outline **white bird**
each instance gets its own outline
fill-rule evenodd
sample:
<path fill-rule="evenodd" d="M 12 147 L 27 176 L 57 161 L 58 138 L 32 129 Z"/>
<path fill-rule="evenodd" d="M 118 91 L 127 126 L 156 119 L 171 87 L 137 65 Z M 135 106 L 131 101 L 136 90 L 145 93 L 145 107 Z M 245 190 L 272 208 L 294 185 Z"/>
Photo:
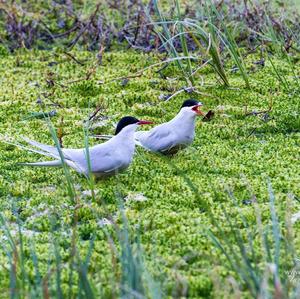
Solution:
<path fill-rule="evenodd" d="M 197 115 L 205 115 L 199 108 L 203 105 L 202 103 L 192 99 L 184 101 L 178 114 L 170 121 L 157 126 L 148 131 L 141 131 L 135 132 L 134 136 L 137 144 L 151 151 L 166 154 L 174 154 L 179 150 L 186 147 L 192 143 L 194 139 L 195 133 L 195 121 Z"/>
<path fill-rule="evenodd" d="M 153 123 L 149 121 L 139 120 L 133 117 L 126 116 L 119 121 L 115 132 L 115 136 L 106 142 L 89 148 L 89 154 L 91 170 L 91 173 L 98 177 L 104 177 L 115 174 L 127 168 L 132 161 L 135 149 L 134 133 L 139 125 L 149 124 Z M 89 169 L 87 161 L 87 154 L 85 148 L 79 149 L 71 149 L 61 148 L 64 162 L 79 173 L 87 176 L 89 173 Z M 59 151 L 56 147 L 43 144 L 27 138 L 22 138 L 33 146 L 40 149 L 38 150 L 31 150 L 33 151 L 46 156 L 54 158 L 56 160 L 30 163 L 23 163 L 23 165 L 36 166 L 62 166 L 63 163 Z"/>

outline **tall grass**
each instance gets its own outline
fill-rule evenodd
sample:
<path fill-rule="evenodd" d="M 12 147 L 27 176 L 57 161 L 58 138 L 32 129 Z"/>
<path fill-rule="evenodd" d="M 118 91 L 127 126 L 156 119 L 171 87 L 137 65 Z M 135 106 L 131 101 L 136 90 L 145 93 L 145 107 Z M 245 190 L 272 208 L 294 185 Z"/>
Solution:
<path fill-rule="evenodd" d="M 181 45 L 184 56 L 189 56 L 188 46 L 185 32 L 184 31 L 184 27 L 182 23 L 179 23 L 178 26 L 179 33 Z M 189 59 L 187 59 L 187 67 L 186 65 L 187 72 L 189 76 L 188 79 L 192 82 L 190 83 L 195 84 L 195 82 L 192 73 L 193 72 L 192 67 L 191 60 Z M 181 20 L 181 16 L 179 0 L 175 0 L 177 16 L 177 20 L 175 21 L 179 21 Z M 157 4 L 156 2 L 156 9 L 158 9 Z"/>
<path fill-rule="evenodd" d="M 220 260 L 234 275 L 235 280 L 240 289 L 251 294 L 251 297 L 264 299 L 271 298 L 298 298 L 300 294 L 300 284 L 298 280 L 299 264 L 293 243 L 292 232 L 289 223 L 283 224 L 279 218 L 276 209 L 276 199 L 270 181 L 268 185 L 270 216 L 269 220 L 266 224 L 262 224 L 262 216 L 258 203 L 253 195 L 253 212 L 256 216 L 256 225 L 246 219 L 242 213 L 234 217 L 224 208 L 225 223 L 221 224 L 208 209 L 206 215 L 210 218 L 215 227 L 205 231 L 214 246 L 227 261 Z M 1 243 L 1 247 L 7 258 L 8 262 L 10 298 L 22 298 L 30 296 L 50 298 L 71 298 L 75 296 L 81 298 L 103 298 L 101 291 L 94 283 L 94 279 L 89 274 L 89 269 L 95 248 L 94 237 L 90 238 L 88 248 L 83 256 L 78 244 L 76 247 L 71 275 L 73 279 L 66 290 L 66 285 L 62 277 L 62 271 L 70 265 L 71 259 L 63 262 L 60 252 L 60 236 L 53 228 L 51 235 L 54 257 L 49 257 L 47 273 L 39 260 L 39 254 L 35 249 L 34 239 L 29 239 L 23 235 L 23 223 L 17 219 L 18 229 L 18 234 L 13 236 L 8 222 L 2 213 L 0 213 L 1 230 L 7 241 Z M 147 268 L 138 230 L 131 228 L 120 201 L 118 208 L 122 225 L 114 224 L 117 234 L 114 247 L 117 252 L 120 263 L 121 275 L 114 278 L 119 288 L 116 293 L 119 298 L 165 298 L 159 282 L 155 281 Z M 239 208 L 238 203 L 234 196 L 229 192 L 229 196 L 236 207 Z M 198 191 L 191 181 L 187 181 L 193 192 Z M 24 248 L 30 246 L 30 256 L 25 254 Z M 107 229 L 104 229 L 108 237 L 112 240 L 112 236 Z M 27 267 L 30 262 L 33 266 L 34 273 Z M 55 219 L 51 224 L 55 228 Z M 179 173 L 186 180 L 185 176 Z"/>
<path fill-rule="evenodd" d="M 66 163 L 65 164 L 65 160 L 61 147 L 56 131 L 49 117 L 45 117 L 45 119 L 47 122 L 50 133 L 52 138 L 54 142 L 58 152 L 61 160 L 65 178 L 66 180 L 67 185 L 67 189 L 69 194 L 70 199 L 75 203 L 76 199 L 76 193 L 75 191 L 73 179 L 70 173 L 70 171 Z"/>
<path fill-rule="evenodd" d="M 85 254 L 82 254 L 79 245 L 75 245 L 75 256 L 70 252 L 70 257 L 67 261 L 63 260 L 60 253 L 61 249 L 60 242 L 61 242 L 60 231 L 52 230 L 49 239 L 52 240 L 53 256 L 49 253 L 49 267 L 46 273 L 43 264 L 39 259 L 39 254 L 34 244 L 34 240 L 24 236 L 23 227 L 22 223 L 18 221 L 18 234 L 13 236 L 8 222 L 2 213 L 0 213 L 0 221 L 2 237 L 5 236 L 7 242 L 1 242 L 1 246 L 8 261 L 9 289 L 11 298 L 25 298 L 34 296 L 34 298 L 100 298 L 104 298 L 102 294 L 102 290 L 95 286 L 94 281 L 89 275 L 89 268 L 91 264 L 91 258 L 95 251 L 94 240 L 92 236 L 89 241 L 89 246 Z M 114 240 L 115 244 L 114 248 L 118 248 L 118 256 L 121 266 L 121 276 L 116 275 L 113 279 L 118 287 L 114 292 L 121 298 L 151 298 L 156 299 L 162 298 L 162 292 L 158 283 L 154 280 L 145 263 L 145 259 L 138 232 L 132 230 L 125 215 L 123 207 L 120 206 L 119 212 L 121 216 L 122 225 L 116 227 L 118 237 Z M 24 246 L 30 249 L 30 255 L 25 257 L 24 250 Z M 106 232 L 112 241 L 112 235 L 105 229 Z M 112 269 L 112 273 L 118 273 L 117 269 Z M 31 263 L 33 265 L 34 273 L 29 266 Z M 65 272 L 69 267 L 72 271 Z M 66 286 L 66 279 L 70 281 Z M 74 248 L 69 248 L 70 251 L 74 251 Z M 101 273 L 95 273 L 96 277 Z M 61 277 L 64 272 L 64 278 Z"/>
<path fill-rule="evenodd" d="M 215 6 L 212 2 L 206 3 L 204 11 L 198 11 L 208 20 L 204 21 L 188 18 L 182 19 L 180 12 L 180 2 L 177 0 L 175 2 L 176 11 L 175 20 L 166 20 L 159 8 L 157 1 L 154 1 L 156 14 L 158 19 L 156 22 L 152 20 L 155 31 L 161 40 L 163 46 L 167 51 L 171 57 L 175 58 L 180 57 L 179 51 L 174 42 L 179 38 L 180 42 L 180 47 L 184 56 L 188 57 L 190 52 L 188 48 L 187 38 L 192 39 L 198 49 L 200 56 L 205 60 L 209 59 L 211 66 L 222 81 L 227 87 L 229 84 L 229 80 L 224 68 L 224 64 L 220 52 L 221 46 L 224 46 L 236 64 L 245 82 L 246 87 L 250 88 L 249 78 L 243 58 L 239 51 L 239 48 L 226 24 L 223 22 L 221 14 L 217 10 Z M 188 82 L 195 83 L 195 72 L 193 71 L 191 62 L 188 58 L 185 63 L 181 62 L 177 64 L 183 76 Z M 217 28 L 217 22 L 221 22 L 221 28 Z M 152 17 L 148 15 L 150 19 Z"/>
<path fill-rule="evenodd" d="M 238 286 L 240 292 L 243 291 L 250 294 L 254 298 L 264 299 L 275 298 L 299 298 L 300 294 L 300 266 L 295 249 L 294 238 L 291 222 L 291 211 L 287 208 L 285 222 L 279 218 L 276 209 L 276 198 L 270 180 L 267 181 L 269 201 L 269 217 L 267 223 L 263 225 L 261 210 L 254 194 L 252 196 L 253 213 L 256 217 L 256 223 L 248 221 L 242 212 L 237 215 L 232 216 L 225 206 L 222 209 L 226 221 L 221 221 L 215 214 L 211 207 L 205 204 L 200 201 L 202 210 L 209 217 L 214 229 L 203 228 L 203 231 L 215 247 L 226 260 L 225 266 L 230 272 L 235 274 L 234 284 Z M 187 184 L 197 197 L 201 199 L 201 195 L 192 181 L 170 161 L 167 162 L 174 168 Z M 231 191 L 227 191 L 228 195 L 238 212 L 241 208 L 240 204 L 234 196 Z M 224 265 L 223 259 L 220 259 L 220 263 Z"/>
<path fill-rule="evenodd" d="M 201 195 L 198 190 L 191 180 L 170 161 L 163 157 L 178 173 L 184 180 L 194 193 L 200 200 L 202 210 L 209 218 L 214 227 L 213 229 L 208 229 L 204 228 L 204 231 L 215 247 L 226 260 L 226 267 L 230 272 L 235 274 L 235 282 L 238 286 L 240 291 L 248 292 L 254 298 L 266 299 L 273 298 L 299 298 L 300 294 L 300 267 L 293 241 L 294 239 L 291 223 L 291 215 L 289 210 L 287 210 L 286 223 L 279 219 L 276 209 L 276 199 L 270 180 L 267 181 L 269 200 L 269 223 L 263 224 L 261 211 L 257 202 L 255 195 L 252 196 L 253 212 L 256 216 L 256 223 L 249 222 L 243 213 L 232 216 L 225 206 L 222 208 L 225 221 L 221 222 L 215 215 L 214 211 L 206 204 L 201 201 Z M 238 211 L 241 207 L 237 200 L 231 192 L 227 191 L 230 199 Z M 220 258 L 220 263 L 225 263 Z"/>
<path fill-rule="evenodd" d="M 282 32 L 278 32 L 274 30 L 274 25 L 268 11 L 264 10 L 265 17 L 265 21 L 262 25 L 262 33 L 256 32 L 255 33 L 262 38 L 263 42 L 262 46 L 266 53 L 266 60 L 270 62 L 274 75 L 277 79 L 285 91 L 290 92 L 294 91 L 294 87 L 300 88 L 299 71 L 296 65 L 293 61 L 293 50 L 289 53 L 286 48 L 285 44 L 286 44 L 285 38 Z M 282 59 L 288 64 L 289 70 L 292 74 L 292 80 L 282 71 L 280 67 L 276 65 L 273 61 L 273 56 L 277 56 L 277 58 Z M 285 25 L 289 36 L 295 36 L 291 28 L 286 24 Z M 285 16 L 282 16 L 283 21 Z M 296 37 L 294 41 L 297 41 Z"/>
<path fill-rule="evenodd" d="M 199 51 L 204 54 L 203 59 L 207 58 L 205 52 L 207 52 L 212 60 L 212 66 L 218 74 L 225 85 L 229 85 L 229 83 L 220 56 L 216 40 L 206 31 L 201 28 L 201 27 L 186 21 L 182 20 L 179 0 L 175 0 L 176 12 L 175 20 L 166 20 L 158 5 L 158 1 L 156 0 L 154 2 L 155 11 L 158 19 L 157 21 L 153 21 L 149 13 L 148 15 L 155 30 L 161 41 L 163 46 L 171 57 L 176 58 L 180 57 L 180 55 L 174 43 L 175 43 L 176 38 L 180 37 L 180 43 L 183 54 L 187 57 L 190 56 L 186 37 L 191 36 L 197 45 Z M 190 59 L 187 59 L 187 63 L 185 64 L 178 59 L 177 65 L 183 76 L 187 81 L 188 83 L 195 84 L 194 73 Z"/>
<path fill-rule="evenodd" d="M 146 10 L 148 17 L 152 22 L 152 24 L 156 33 L 160 39 L 164 47 L 170 56 L 174 59 L 176 64 L 178 68 L 189 85 L 194 84 L 194 80 L 191 74 L 191 62 L 189 58 L 186 58 L 187 62 L 187 66 L 185 66 L 183 62 L 180 58 L 181 56 L 177 49 L 177 48 L 174 44 L 173 33 L 168 25 L 170 24 L 165 18 L 159 8 L 158 3 L 156 0 L 153 1 L 154 8 L 160 22 L 153 21 L 149 12 Z M 179 32 L 177 36 L 181 36 L 180 37 L 182 43 L 182 47 L 184 54 L 188 54 L 186 39 L 183 32 L 183 27 L 180 27 L 181 32 Z M 177 5 L 177 18 L 180 18 L 180 9 Z M 188 55 L 184 55 L 185 57 L 190 56 Z"/>
<path fill-rule="evenodd" d="M 250 88 L 249 78 L 243 58 L 239 51 L 239 47 L 236 42 L 229 28 L 228 24 L 224 23 L 222 15 L 218 11 L 215 5 L 212 1 L 206 1 L 205 12 L 209 17 L 209 25 L 210 31 L 214 33 L 226 47 L 228 51 L 240 72 L 247 88 Z M 221 24 L 221 28 L 217 28 L 216 24 L 218 20 Z"/>
<path fill-rule="evenodd" d="M 232 32 L 231 25 L 228 21 L 228 17 L 224 16 L 221 9 L 211 0 L 205 1 L 200 5 L 196 6 L 196 17 L 189 16 L 184 18 L 180 11 L 180 0 L 174 0 L 175 9 L 175 13 L 166 17 L 158 5 L 158 1 L 154 0 L 154 7 L 157 20 L 154 20 L 148 12 L 148 17 L 162 43 L 161 48 L 165 49 L 170 57 L 177 60 L 176 64 L 183 78 L 191 85 L 195 85 L 197 80 L 196 70 L 201 68 L 201 64 L 200 66 L 190 59 L 191 53 L 196 54 L 201 57 L 205 65 L 207 60 L 214 71 L 227 87 L 229 84 L 229 80 L 225 70 L 224 64 L 227 58 L 227 53 L 231 57 L 244 81 L 247 88 L 250 88 L 250 80 L 245 61 L 241 53 L 240 46 L 236 40 Z M 263 15 L 260 27 L 261 32 L 253 32 L 258 36 L 256 44 L 263 46 L 267 42 L 273 55 L 277 55 L 283 58 L 288 64 L 294 78 L 290 81 L 285 74 L 274 64 L 271 58 L 271 54 L 267 56 L 275 75 L 285 90 L 291 91 L 295 87 L 300 88 L 299 73 L 292 56 L 285 47 L 285 33 L 294 38 L 297 43 L 296 34 L 285 22 L 285 28 L 288 32 L 281 32 L 275 29 L 268 11 L 263 6 L 258 8 Z M 236 27 L 240 26 L 244 27 L 243 19 L 236 22 Z M 178 60 L 183 54 L 187 58 L 184 60 Z M 194 51 L 191 47 L 192 42 L 198 51 Z M 254 31 L 246 26 L 249 33 Z M 293 84 L 289 84 L 292 80 Z"/>
<path fill-rule="evenodd" d="M 150 273 L 147 269 L 145 262 L 145 259 L 141 245 L 140 238 L 140 233 L 137 231 L 132 232 L 132 228 L 130 228 L 127 218 L 124 212 L 124 207 L 119 200 L 119 210 L 121 214 L 123 225 L 117 229 L 118 233 L 121 250 L 120 260 L 122 272 L 121 279 L 121 298 L 149 298 L 158 299 L 162 298 L 162 291 L 159 283 L 155 281 Z"/>
<path fill-rule="evenodd" d="M 275 196 L 270 182 L 268 182 L 269 203 L 270 213 L 269 223 L 262 225 L 262 217 L 259 206 L 254 195 L 253 197 L 253 212 L 256 216 L 256 225 L 250 224 L 242 213 L 237 217 L 231 217 L 224 208 L 226 223 L 230 228 L 230 234 L 234 239 L 234 245 L 220 226 L 214 232 L 208 229 L 207 233 L 213 244 L 227 260 L 227 268 L 235 273 L 240 289 L 245 289 L 255 298 L 298 298 L 300 295 L 300 288 L 299 277 L 293 281 L 291 279 L 291 273 L 298 273 L 298 267 L 294 247 L 292 244 L 294 238 L 285 238 L 285 235 L 291 234 L 291 228 L 289 224 L 284 225 L 279 219 L 276 211 L 275 200 Z M 233 203 L 238 207 L 236 199 L 230 194 Z M 239 223 L 242 223 L 246 232 L 240 231 L 240 227 Z M 261 244 L 256 250 L 253 245 L 255 243 Z"/>
<path fill-rule="evenodd" d="M 86 122 L 85 122 L 83 130 L 84 132 L 84 141 L 85 155 L 88 167 L 88 174 L 87 178 L 90 188 L 92 195 L 93 200 L 95 200 L 95 192 L 94 177 L 92 173 L 91 160 L 90 161 L 89 138 L 90 120 L 89 116 Z M 90 107 L 90 103 L 89 101 L 89 105 Z"/>

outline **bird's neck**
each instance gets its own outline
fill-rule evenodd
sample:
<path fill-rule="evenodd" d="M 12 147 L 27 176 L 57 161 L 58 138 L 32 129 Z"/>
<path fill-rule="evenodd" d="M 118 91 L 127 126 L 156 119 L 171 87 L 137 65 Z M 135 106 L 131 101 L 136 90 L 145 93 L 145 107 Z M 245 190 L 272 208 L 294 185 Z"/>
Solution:
<path fill-rule="evenodd" d="M 174 125 L 181 127 L 193 127 L 195 126 L 196 114 L 192 114 L 188 113 L 185 111 L 181 110 L 171 121 Z"/>
<path fill-rule="evenodd" d="M 137 125 L 133 124 L 134 125 L 129 125 L 122 129 L 114 138 L 117 141 L 122 141 L 123 144 L 127 144 L 130 145 L 135 144 L 134 139 L 134 134 L 137 127 Z"/>

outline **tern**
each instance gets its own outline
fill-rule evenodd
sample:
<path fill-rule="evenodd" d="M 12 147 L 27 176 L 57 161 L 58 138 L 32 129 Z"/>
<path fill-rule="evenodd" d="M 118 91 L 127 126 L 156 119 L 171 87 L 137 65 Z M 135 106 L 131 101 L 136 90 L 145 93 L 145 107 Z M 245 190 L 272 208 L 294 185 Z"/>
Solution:
<path fill-rule="evenodd" d="M 184 101 L 178 114 L 170 121 L 157 126 L 148 131 L 141 131 L 135 132 L 134 136 L 137 144 L 148 150 L 168 155 L 169 154 L 175 154 L 179 150 L 186 147 L 192 143 L 194 139 L 195 133 L 195 126 L 196 116 L 205 114 L 199 109 L 203 104 L 193 99 L 188 100 Z"/>
<path fill-rule="evenodd" d="M 132 161 L 135 149 L 134 133 L 139 125 L 152 124 L 152 121 L 138 120 L 137 118 L 126 116 L 119 121 L 116 128 L 115 135 L 108 141 L 98 145 L 89 148 L 89 153 L 91 173 L 96 177 L 99 178 L 113 175 L 127 168 Z M 77 149 L 71 149 L 61 148 L 61 152 L 64 162 L 79 173 L 88 176 L 89 172 L 86 149 L 85 148 Z M 56 147 L 40 143 L 24 137 L 22 138 L 31 145 L 39 149 L 40 150 L 31 150 L 33 151 L 46 156 L 54 158 L 54 160 L 29 163 L 22 163 L 23 165 L 34 166 L 62 166 L 63 164 L 59 151 Z"/>

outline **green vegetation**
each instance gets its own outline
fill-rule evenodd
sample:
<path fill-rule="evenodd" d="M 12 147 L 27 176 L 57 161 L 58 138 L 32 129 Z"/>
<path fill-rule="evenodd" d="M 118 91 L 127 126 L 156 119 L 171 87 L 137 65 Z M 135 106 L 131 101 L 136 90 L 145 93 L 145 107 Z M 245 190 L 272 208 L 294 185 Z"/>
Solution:
<path fill-rule="evenodd" d="M 271 183 L 276 200 L 274 204 L 278 219 L 278 229 L 282 235 L 280 257 L 279 277 L 288 282 L 286 271 L 294 269 L 292 257 L 285 254 L 284 248 L 288 237 L 293 239 L 295 257 L 299 256 L 299 222 L 294 223 L 294 232 L 286 230 L 285 217 L 299 211 L 299 204 L 295 199 L 299 198 L 299 90 L 290 76 L 290 63 L 274 57 L 271 62 L 289 81 L 290 91 L 285 90 L 274 75 L 272 64 L 268 60 L 264 68 L 255 64 L 259 57 L 255 54 L 247 55 L 245 62 L 251 73 L 250 79 L 251 89 L 246 89 L 240 74 L 230 73 L 230 89 L 220 85 L 211 68 L 205 66 L 200 73 L 204 80 L 199 94 L 180 93 L 167 102 L 159 100 L 160 96 L 174 93 L 185 85 L 185 80 L 172 80 L 179 74 L 175 66 L 163 70 L 163 77 L 153 68 L 149 68 L 141 75 L 128 81 L 112 79 L 129 76 L 159 61 L 155 53 L 144 54 L 130 50 L 104 53 L 102 66 L 98 66 L 94 53 L 74 50 L 71 54 L 84 64 L 79 64 L 59 50 L 52 51 L 20 50 L 13 55 L 3 55 L 0 63 L 1 75 L 1 136 L 15 142 L 21 140 L 21 135 L 46 143 L 53 144 L 47 121 L 31 116 L 36 112 L 56 110 L 57 114 L 50 119 L 65 147 L 86 147 L 84 122 L 100 106 L 100 112 L 90 123 L 90 134 L 111 134 L 118 119 L 125 115 L 133 115 L 160 123 L 174 117 L 184 99 L 194 97 L 202 101 L 206 110 L 215 110 L 215 117 L 209 122 L 198 121 L 196 139 L 192 146 L 171 158 L 165 158 L 138 149 L 134 162 L 128 170 L 117 177 L 93 183 L 94 197 L 90 191 L 91 182 L 71 171 L 67 181 L 63 169 L 33 168 L 20 166 L 17 162 L 34 161 L 40 157 L 4 143 L 0 143 L 0 206 L 1 213 L 0 290 L 3 295 L 23 298 L 27 294 L 43 296 L 47 290 L 51 297 L 74 296 L 96 297 L 135 296 L 128 288 L 155 298 L 170 296 L 177 297 L 228 297 L 231 291 L 227 277 L 231 276 L 238 281 L 244 296 L 250 296 L 251 290 L 239 276 L 212 240 L 215 236 L 224 247 L 230 244 L 237 250 L 242 239 L 246 244 L 248 230 L 252 230 L 252 246 L 245 245 L 246 255 L 253 249 L 255 258 L 251 257 L 250 263 L 259 269 L 264 278 L 265 261 L 257 219 L 257 208 L 261 214 L 262 227 L 267 231 L 272 222 L 269 206 L 268 178 Z M 116 220 L 117 230 L 114 225 L 102 226 L 103 218 Z M 74 186 L 75 197 L 69 196 L 67 184 Z M 245 205 L 255 195 L 258 204 Z M 142 273 L 132 280 L 126 273 Z M 269 245 L 272 257 L 274 247 L 271 239 Z M 120 207 L 125 198 L 124 217 Z M 90 137 L 89 145 L 100 142 Z M 261 114 L 250 113 L 268 110 L 272 110 Z M 234 200 L 228 194 L 226 190 L 231 190 Z M 195 75 L 196 84 L 202 79 Z M 234 228 L 230 226 L 229 219 L 233 220 Z M 235 238 L 238 230 L 240 241 Z"/>
<path fill-rule="evenodd" d="M 0 280 L 1 298 L 193 298 L 300 298 L 300 193 L 299 148 L 300 116 L 299 13 L 290 1 L 181 1 L 108 0 L 99 2 L 80 0 L 34 2 L 17 0 L 0 3 Z M 61 154 L 60 147 L 85 148 L 101 142 L 94 135 L 112 134 L 119 119 L 127 114 L 159 123 L 172 119 L 185 99 L 194 98 L 204 103 L 204 109 L 212 118 L 198 119 L 195 142 L 190 147 L 171 157 L 160 156 L 138 148 L 133 163 L 126 172 L 102 181 L 82 177 L 68 168 L 35 168 L 22 166 L 19 162 L 30 162 L 45 158 L 22 149 L 22 136 L 56 146 Z"/>

